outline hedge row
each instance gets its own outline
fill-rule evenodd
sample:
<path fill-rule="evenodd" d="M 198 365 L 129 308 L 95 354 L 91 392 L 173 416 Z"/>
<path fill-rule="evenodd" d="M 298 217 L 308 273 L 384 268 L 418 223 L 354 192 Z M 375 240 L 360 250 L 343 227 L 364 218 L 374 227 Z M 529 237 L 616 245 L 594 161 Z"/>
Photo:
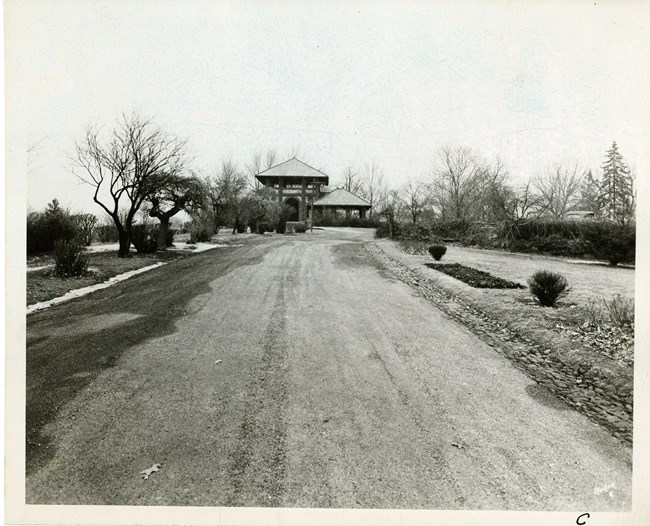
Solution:
<path fill-rule="evenodd" d="M 378 220 L 365 218 L 353 217 L 339 217 L 324 213 L 322 217 L 315 217 L 313 222 L 314 226 L 331 227 L 345 227 L 368 228 L 377 228 L 381 226 Z"/>
<path fill-rule="evenodd" d="M 421 241 L 432 244 L 451 239 L 463 245 L 487 248 L 505 248 L 514 252 L 539 253 L 557 256 L 592 259 L 608 261 L 613 265 L 620 263 L 635 263 L 636 230 L 634 225 L 621 225 L 608 222 L 536 221 L 508 228 L 504 225 L 493 225 L 460 221 L 452 222 L 434 222 L 427 224 L 397 223 L 382 223 L 376 230 L 376 237 L 388 237 L 392 228 L 393 239 Z"/>

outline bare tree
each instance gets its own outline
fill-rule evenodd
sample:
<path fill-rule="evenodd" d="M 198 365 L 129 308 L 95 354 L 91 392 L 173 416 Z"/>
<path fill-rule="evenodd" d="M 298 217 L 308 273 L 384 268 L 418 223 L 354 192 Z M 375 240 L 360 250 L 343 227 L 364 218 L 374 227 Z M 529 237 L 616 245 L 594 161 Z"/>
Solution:
<path fill-rule="evenodd" d="M 131 233 L 134 217 L 145 201 L 156 191 L 163 187 L 170 178 L 178 176 L 185 168 L 186 159 L 184 142 L 165 133 L 151 122 L 135 113 L 129 116 L 123 115 L 107 142 L 102 142 L 96 129 L 88 127 L 84 140 L 75 144 L 74 173 L 84 182 L 94 187 L 93 200 L 112 218 L 118 232 L 120 257 L 127 257 L 131 241 Z"/>
<path fill-rule="evenodd" d="M 236 163 L 231 158 L 223 161 L 219 171 L 209 184 L 210 196 L 209 196 L 218 226 L 231 222 L 233 226 L 233 234 L 242 227 L 243 213 L 244 209 L 243 204 L 243 200 L 248 183 L 246 177 L 239 169 Z"/>
<path fill-rule="evenodd" d="M 484 198 L 492 186 L 502 184 L 507 177 L 507 173 L 502 163 L 498 159 L 492 166 L 480 159 L 471 149 L 463 147 L 442 147 L 439 152 L 434 166 L 430 188 L 431 192 L 431 199 L 443 219 L 453 220 L 464 219 L 462 220 L 483 219 L 487 210 Z"/>
<path fill-rule="evenodd" d="M 348 165 L 344 170 L 343 177 L 343 186 L 345 190 L 354 194 L 358 193 L 362 185 L 361 181 L 358 178 L 358 173 L 352 165 Z"/>
<path fill-rule="evenodd" d="M 402 202 L 405 209 L 408 213 L 412 222 L 416 223 L 418 219 L 429 203 L 429 198 L 427 192 L 427 187 L 422 181 L 409 181 L 402 189 L 400 193 Z"/>
<path fill-rule="evenodd" d="M 262 154 L 259 152 L 255 152 L 252 156 L 250 162 L 246 164 L 246 169 L 248 173 L 250 180 L 249 185 L 252 191 L 256 192 L 260 190 L 263 186 L 261 182 L 255 177 L 262 171 Z"/>
<path fill-rule="evenodd" d="M 164 251 L 167 247 L 167 241 L 170 219 L 182 210 L 192 211 L 196 210 L 202 206 L 206 195 L 206 189 L 198 177 L 194 176 L 189 177 L 175 176 L 169 178 L 163 186 L 152 193 L 149 198 L 150 203 L 148 215 L 159 219 L 160 223 L 158 238 L 158 249 Z"/>
<path fill-rule="evenodd" d="M 495 220 L 490 202 L 490 197 L 493 193 L 507 187 L 507 182 L 509 175 L 503 163 L 497 158 L 493 163 L 481 162 L 480 167 L 476 174 L 476 178 L 474 182 L 473 199 L 473 205 L 469 206 L 469 219 L 487 221 Z"/>
<path fill-rule="evenodd" d="M 389 231 L 389 237 L 392 239 L 397 219 L 403 214 L 404 204 L 399 190 L 384 188 L 384 194 L 381 202 L 382 206 L 375 214 L 380 217 L 385 217 L 388 223 Z"/>
<path fill-rule="evenodd" d="M 86 213 L 79 213 L 71 216 L 79 235 L 79 237 L 83 244 L 87 246 L 91 244 L 93 235 L 97 224 L 98 219 L 94 214 Z"/>
<path fill-rule="evenodd" d="M 260 191 L 263 187 L 262 183 L 256 178 L 256 175 L 272 167 L 276 164 L 276 152 L 273 150 L 268 150 L 265 155 L 260 152 L 255 152 L 252 156 L 250 160 L 245 166 L 248 177 L 249 175 L 250 181 L 249 186 L 252 191 L 256 192 Z"/>
<path fill-rule="evenodd" d="M 566 213 L 579 202 L 584 175 L 584 171 L 576 165 L 570 166 L 555 165 L 544 172 L 535 176 L 532 182 L 533 187 L 548 205 L 547 210 L 555 219 L 564 219 Z"/>
<path fill-rule="evenodd" d="M 268 169 L 274 166 L 276 163 L 277 154 L 276 154 L 275 150 L 272 149 L 267 151 L 265 162 L 265 169 Z"/>
<path fill-rule="evenodd" d="M 544 196 L 534 191 L 530 181 L 519 188 L 515 189 L 505 185 L 491 187 L 489 198 L 494 218 L 502 225 L 502 236 L 507 244 L 517 237 L 517 231 L 521 226 L 540 219 L 550 207 L 550 201 Z"/>
<path fill-rule="evenodd" d="M 372 219 L 375 208 L 381 208 L 381 202 L 386 194 L 386 189 L 384 181 L 384 174 L 380 167 L 375 162 L 364 165 L 364 171 L 361 178 L 359 190 L 361 194 L 369 203 L 372 207 L 369 212 L 369 218 Z"/>

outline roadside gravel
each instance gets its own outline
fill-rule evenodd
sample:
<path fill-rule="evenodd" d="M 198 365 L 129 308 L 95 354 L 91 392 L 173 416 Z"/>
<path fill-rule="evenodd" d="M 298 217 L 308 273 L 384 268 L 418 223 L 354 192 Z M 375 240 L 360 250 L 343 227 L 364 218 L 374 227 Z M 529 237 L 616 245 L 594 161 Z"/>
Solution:
<path fill-rule="evenodd" d="M 446 313 L 465 325 L 487 343 L 510 359 L 515 366 L 523 370 L 538 383 L 548 388 L 560 398 L 608 430 L 622 442 L 632 444 L 633 385 L 633 368 L 623 366 L 607 356 L 595 353 L 579 340 L 554 332 L 545 326 L 544 315 L 559 315 L 525 302 L 526 291 L 475 289 L 424 266 L 413 256 L 406 255 L 388 240 L 365 243 L 365 248 L 385 267 Z"/>

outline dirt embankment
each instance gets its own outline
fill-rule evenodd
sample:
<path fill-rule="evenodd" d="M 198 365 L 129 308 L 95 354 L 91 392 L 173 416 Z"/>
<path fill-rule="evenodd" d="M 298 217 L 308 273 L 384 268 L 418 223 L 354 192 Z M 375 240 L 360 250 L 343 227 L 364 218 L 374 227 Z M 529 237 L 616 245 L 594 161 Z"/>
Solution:
<path fill-rule="evenodd" d="M 409 285 L 447 314 L 467 326 L 487 343 L 506 356 L 518 367 L 540 384 L 548 388 L 563 400 L 609 430 L 622 442 L 632 443 L 633 375 L 633 368 L 623 366 L 604 356 L 596 355 L 576 342 L 539 324 L 524 323 L 519 319 L 513 319 L 499 304 L 499 299 L 495 298 L 488 309 L 482 296 L 473 298 L 471 294 L 425 275 L 424 271 L 408 263 L 393 246 L 371 242 L 364 245 L 368 252 L 401 280 Z"/>

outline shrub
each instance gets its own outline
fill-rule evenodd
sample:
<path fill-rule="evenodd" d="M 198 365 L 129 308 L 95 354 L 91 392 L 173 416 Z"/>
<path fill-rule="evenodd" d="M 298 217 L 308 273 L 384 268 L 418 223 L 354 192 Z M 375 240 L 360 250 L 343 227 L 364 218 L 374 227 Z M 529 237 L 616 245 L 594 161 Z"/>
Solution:
<path fill-rule="evenodd" d="M 622 328 L 632 326 L 634 323 L 634 300 L 624 297 L 617 293 L 612 300 L 608 302 L 604 300 L 605 306 L 611 323 L 616 326 Z"/>
<path fill-rule="evenodd" d="M 499 243 L 497 237 L 497 226 L 486 223 L 475 222 L 463 233 L 457 236 L 443 236 L 446 237 L 457 237 L 459 242 L 463 245 L 467 246 L 490 247 L 497 247 Z"/>
<path fill-rule="evenodd" d="M 602 223 L 597 226 L 590 229 L 585 233 L 588 240 L 591 246 L 591 252 L 597 259 L 606 260 L 614 267 L 619 263 L 634 263 L 635 259 L 635 227 L 632 225 L 619 225 L 607 223 Z"/>
<path fill-rule="evenodd" d="M 314 226 L 321 226 L 326 227 L 330 226 L 335 227 L 344 227 L 367 228 L 376 228 L 380 226 L 380 222 L 374 218 L 362 218 L 355 216 L 348 217 L 344 215 L 328 212 L 318 213 L 314 219 Z"/>
<path fill-rule="evenodd" d="M 104 243 L 111 243 L 118 242 L 119 238 L 117 229 L 112 221 L 111 222 L 107 222 L 100 225 L 95 228 L 95 233 L 99 242 Z"/>
<path fill-rule="evenodd" d="M 235 229 L 237 232 L 238 233 L 245 233 L 247 228 L 247 224 L 245 222 L 237 220 L 235 224 Z"/>
<path fill-rule="evenodd" d="M 54 247 L 55 270 L 56 276 L 64 277 L 79 276 L 83 274 L 87 271 L 89 261 L 82 245 L 75 241 L 63 240 L 55 240 Z"/>
<path fill-rule="evenodd" d="M 534 273 L 528 281 L 529 288 L 531 292 L 539 301 L 542 306 L 552 307 L 556 305 L 557 300 L 566 295 L 569 291 L 568 283 L 565 277 L 557 273 L 542 270 Z"/>
<path fill-rule="evenodd" d="M 433 245 L 428 248 L 428 251 L 433 258 L 437 261 L 441 261 L 439 260 L 445 255 L 447 251 L 447 247 L 442 245 Z"/>
<path fill-rule="evenodd" d="M 403 222 L 393 222 L 392 225 L 388 222 L 384 222 L 377 225 L 375 233 L 375 238 L 389 237 L 392 228 L 392 235 L 393 239 L 423 242 L 428 244 L 433 243 L 442 243 L 441 237 L 432 227 L 421 223 Z"/>
<path fill-rule="evenodd" d="M 218 230 L 215 225 L 214 215 L 208 212 L 202 212 L 193 216 L 192 222 L 187 226 L 190 233 L 190 238 L 189 243 L 206 242 L 210 241 L 211 238 Z"/>
<path fill-rule="evenodd" d="M 133 245 L 138 253 L 155 253 L 158 248 L 158 227 L 155 225 L 147 223 L 143 223 L 134 225 L 133 226 L 131 232 L 131 241 Z"/>
<path fill-rule="evenodd" d="M 620 225 L 608 222 L 576 221 L 532 221 L 528 223 L 520 224 L 516 228 L 508 229 L 504 225 L 498 233 L 498 237 L 503 244 L 512 250 L 520 252 L 542 252 L 557 256 L 580 257 L 585 257 L 608 261 L 613 265 L 620 263 L 633 263 L 635 259 L 635 225 Z"/>
<path fill-rule="evenodd" d="M 603 310 L 600 303 L 593 299 L 590 299 L 584 309 L 586 320 L 588 324 L 596 326 L 601 324 L 604 320 Z"/>
<path fill-rule="evenodd" d="M 259 232 L 260 234 L 264 234 L 266 232 L 273 232 L 274 230 L 274 226 L 272 223 L 266 222 L 260 222 L 259 225 Z"/>
<path fill-rule="evenodd" d="M 438 220 L 431 223 L 430 222 L 429 229 L 433 236 L 445 238 L 451 238 L 458 239 L 463 237 L 470 233 L 473 227 L 472 223 L 463 219 L 458 219 L 456 220 Z"/>
<path fill-rule="evenodd" d="M 281 213 L 275 227 L 275 231 L 279 234 L 283 234 L 286 233 L 286 215 L 283 213 Z"/>
<path fill-rule="evenodd" d="M 421 241 L 405 240 L 400 239 L 396 241 L 398 245 L 401 250 L 408 254 L 417 255 L 427 255 L 428 251 L 429 244 Z"/>
<path fill-rule="evenodd" d="M 391 226 L 389 222 L 382 222 L 376 227 L 374 237 L 377 238 L 386 238 L 390 237 L 391 230 Z"/>
<path fill-rule="evenodd" d="M 209 242 L 214 232 L 214 231 L 209 225 L 201 224 L 193 224 L 190 228 L 190 243 L 205 242 Z"/>
<path fill-rule="evenodd" d="M 405 223 L 401 224 L 398 224 L 397 232 L 393 233 L 394 237 L 397 237 L 401 239 L 407 239 L 416 241 L 433 242 L 439 241 L 439 237 L 428 227 L 419 223 Z"/>
<path fill-rule="evenodd" d="M 73 220 L 68 211 L 61 208 L 57 200 L 55 198 L 47 207 L 44 212 L 33 212 L 28 215 L 27 220 L 27 241 L 26 245 L 28 255 L 45 252 L 49 252 L 53 250 L 55 241 L 60 240 L 72 241 L 77 235 L 77 231 Z"/>
<path fill-rule="evenodd" d="M 294 232 L 297 233 L 304 233 L 307 231 L 308 227 L 306 223 L 299 223 L 295 225 L 294 226 Z"/>

